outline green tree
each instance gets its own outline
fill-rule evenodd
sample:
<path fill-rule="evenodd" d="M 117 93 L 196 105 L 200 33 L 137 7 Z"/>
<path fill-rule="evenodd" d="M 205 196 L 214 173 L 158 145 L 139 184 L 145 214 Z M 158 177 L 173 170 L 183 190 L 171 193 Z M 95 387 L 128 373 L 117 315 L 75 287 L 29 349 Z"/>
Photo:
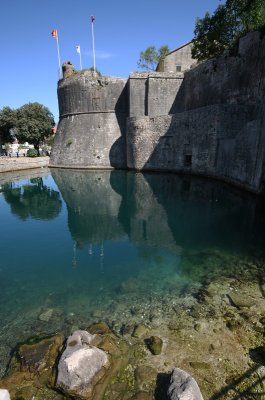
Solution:
<path fill-rule="evenodd" d="M 4 143 L 5 142 L 13 142 L 14 137 L 13 134 L 12 130 L 15 128 L 17 120 L 17 116 L 16 111 L 6 106 L 7 107 L 3 107 L 0 111 L 0 141 Z"/>
<path fill-rule="evenodd" d="M 158 50 L 153 46 L 149 46 L 145 51 L 141 51 L 140 53 L 140 57 L 137 63 L 138 67 L 138 68 L 146 70 L 155 70 L 157 65 L 158 65 L 159 61 L 163 60 L 165 57 L 169 52 L 170 51 L 168 46 L 166 45 L 162 45 Z"/>
<path fill-rule="evenodd" d="M 39 152 L 40 143 L 46 138 L 52 135 L 52 129 L 55 124 L 54 118 L 52 114 L 47 107 L 46 107 L 36 102 L 34 103 L 29 103 L 24 105 L 17 110 L 16 135 L 17 139 L 21 142 L 28 142 L 34 145 L 34 148 Z"/>
<path fill-rule="evenodd" d="M 265 13 L 264 0 L 227 0 L 224 5 L 219 5 L 213 15 L 209 15 L 208 11 L 202 19 L 197 18 L 196 22 L 194 34 L 192 54 L 193 58 L 202 61 L 220 55 L 225 49 L 233 47 L 241 36 L 252 30 L 256 30 L 265 27 Z"/>

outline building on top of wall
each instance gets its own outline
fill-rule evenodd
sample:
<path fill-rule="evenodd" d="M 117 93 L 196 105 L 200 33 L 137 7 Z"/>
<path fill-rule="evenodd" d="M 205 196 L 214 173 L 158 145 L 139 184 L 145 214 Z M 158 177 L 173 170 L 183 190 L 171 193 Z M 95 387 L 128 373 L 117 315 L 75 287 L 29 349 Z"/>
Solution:
<path fill-rule="evenodd" d="M 196 64 L 196 60 L 192 58 L 191 51 L 192 47 L 192 43 L 191 41 L 185 44 L 184 44 L 167 54 L 164 59 L 160 61 L 156 69 L 157 72 L 169 72 L 173 73 L 180 72 L 184 72 L 190 69 L 192 65 Z"/>

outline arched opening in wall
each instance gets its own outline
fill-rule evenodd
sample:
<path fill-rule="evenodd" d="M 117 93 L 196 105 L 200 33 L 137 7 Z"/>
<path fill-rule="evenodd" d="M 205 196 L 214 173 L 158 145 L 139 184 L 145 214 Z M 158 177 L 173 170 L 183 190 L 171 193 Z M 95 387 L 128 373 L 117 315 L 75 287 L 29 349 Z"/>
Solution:
<path fill-rule="evenodd" d="M 192 155 L 185 155 L 184 164 L 185 167 L 191 167 L 192 163 Z"/>
<path fill-rule="evenodd" d="M 184 147 L 184 163 L 183 161 L 184 167 L 191 167 L 192 165 L 192 150 L 190 144 L 185 144 Z"/>

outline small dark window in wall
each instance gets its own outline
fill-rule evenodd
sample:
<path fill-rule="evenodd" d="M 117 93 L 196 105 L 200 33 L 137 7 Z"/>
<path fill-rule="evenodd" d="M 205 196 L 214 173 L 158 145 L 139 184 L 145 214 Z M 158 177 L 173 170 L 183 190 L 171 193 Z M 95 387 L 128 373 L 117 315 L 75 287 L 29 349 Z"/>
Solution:
<path fill-rule="evenodd" d="M 192 155 L 185 155 L 184 162 L 185 167 L 190 167 L 192 164 Z"/>
<path fill-rule="evenodd" d="M 181 72 L 181 65 L 177 64 L 176 67 L 176 72 Z"/>

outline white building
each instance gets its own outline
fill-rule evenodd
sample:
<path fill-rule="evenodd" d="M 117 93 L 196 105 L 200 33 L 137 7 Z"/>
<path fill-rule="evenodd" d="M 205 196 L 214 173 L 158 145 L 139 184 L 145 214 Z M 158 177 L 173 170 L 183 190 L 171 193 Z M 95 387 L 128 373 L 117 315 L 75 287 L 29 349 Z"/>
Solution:
<path fill-rule="evenodd" d="M 6 154 L 5 155 L 13 157 L 18 156 L 26 156 L 28 150 L 34 148 L 34 146 L 29 144 L 30 143 L 26 142 L 23 144 L 17 143 L 19 142 L 15 139 L 14 143 L 8 143 L 7 150 L 5 147 L 7 146 L 3 145 L 2 144 L 2 149 L 3 149 L 2 153 Z"/>

